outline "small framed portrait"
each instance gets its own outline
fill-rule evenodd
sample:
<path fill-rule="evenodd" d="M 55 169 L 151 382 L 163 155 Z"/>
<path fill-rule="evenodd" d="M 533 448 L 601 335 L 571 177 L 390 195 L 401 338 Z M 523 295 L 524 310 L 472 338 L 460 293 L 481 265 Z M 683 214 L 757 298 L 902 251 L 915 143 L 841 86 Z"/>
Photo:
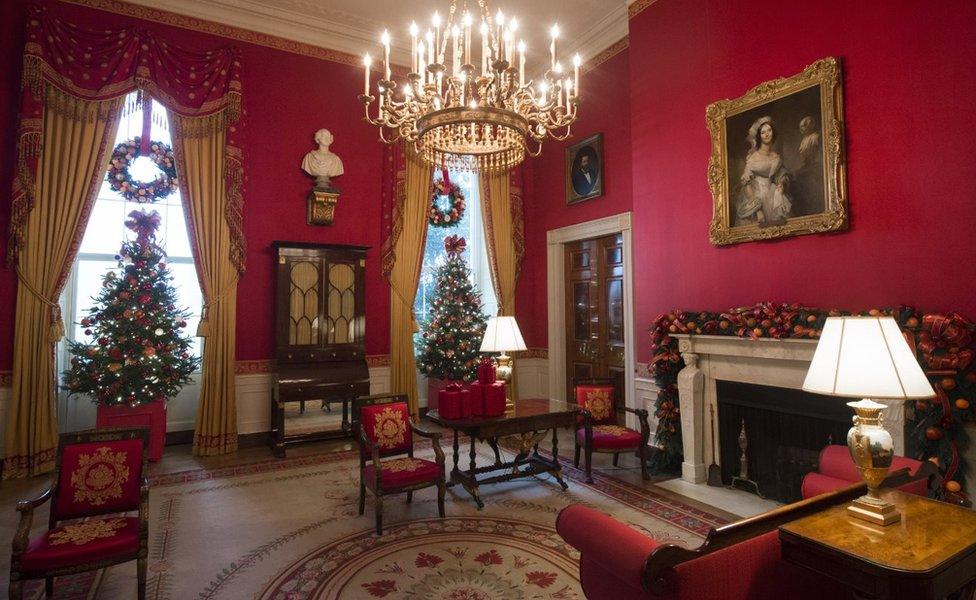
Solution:
<path fill-rule="evenodd" d="M 708 179 L 713 198 L 713 217 L 710 229 L 711 244 L 722 245 L 846 229 L 848 224 L 843 133 L 843 113 L 840 64 L 835 58 L 829 57 L 815 62 L 797 75 L 765 82 L 739 98 L 719 101 L 707 107 L 706 116 L 712 144 Z"/>
<path fill-rule="evenodd" d="M 568 148 L 566 152 L 566 200 L 569 205 L 590 199 L 599 197 L 603 195 L 603 133 L 597 133 Z"/>

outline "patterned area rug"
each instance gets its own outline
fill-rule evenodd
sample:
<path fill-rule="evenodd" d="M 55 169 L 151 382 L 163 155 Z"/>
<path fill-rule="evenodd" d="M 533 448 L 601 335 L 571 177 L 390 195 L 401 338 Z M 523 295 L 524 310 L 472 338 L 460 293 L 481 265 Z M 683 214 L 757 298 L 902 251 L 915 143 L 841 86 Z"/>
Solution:
<path fill-rule="evenodd" d="M 722 517 L 596 472 L 594 485 L 585 484 L 582 472 L 563 460 L 564 477 L 571 487 L 565 492 L 549 475 L 482 487 L 485 509 L 479 512 L 470 497 L 460 486 L 448 490 L 445 520 L 437 518 L 435 487 L 416 492 L 410 505 L 403 496 L 385 498 L 384 535 L 376 537 L 370 496 L 365 516 L 358 516 L 358 460 L 352 451 L 254 463 L 215 471 L 197 470 L 154 477 L 151 495 L 149 599 L 159 600 L 260 598 L 266 600 L 409 598 L 455 600 L 523 599 L 583 599 L 578 580 L 578 554 L 555 533 L 556 513 L 567 504 L 581 503 L 610 514 L 653 538 L 696 546 L 710 527 L 726 522 Z M 95 598 L 135 598 L 135 564 L 113 566 L 91 583 L 98 588 Z M 490 449 L 479 448 L 479 465 L 494 462 Z M 423 458 L 433 457 L 430 449 L 417 452 Z"/>

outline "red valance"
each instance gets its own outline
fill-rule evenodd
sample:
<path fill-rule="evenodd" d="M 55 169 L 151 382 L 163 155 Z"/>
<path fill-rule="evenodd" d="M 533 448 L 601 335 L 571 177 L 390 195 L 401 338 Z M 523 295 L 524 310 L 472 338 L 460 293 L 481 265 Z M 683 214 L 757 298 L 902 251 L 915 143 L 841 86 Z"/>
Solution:
<path fill-rule="evenodd" d="M 202 134 L 202 130 L 226 129 L 227 178 L 232 205 L 227 211 L 233 236 L 240 237 L 240 217 L 242 169 L 241 158 L 241 61 L 239 48 L 229 47 L 203 52 L 191 51 L 176 47 L 148 31 L 135 28 L 111 29 L 89 29 L 58 19 L 46 7 L 30 6 L 28 10 L 18 141 L 17 177 L 14 183 L 7 263 L 15 264 L 23 242 L 24 227 L 33 204 L 33 189 L 41 147 L 41 129 L 44 111 L 64 109 L 58 97 L 69 96 L 95 102 L 117 98 L 136 90 L 146 93 L 177 114 L 187 117 L 203 117 L 187 135 Z M 235 240 L 235 264 L 243 271 L 243 239 Z M 96 106 L 90 112 L 89 118 L 110 118 Z"/>

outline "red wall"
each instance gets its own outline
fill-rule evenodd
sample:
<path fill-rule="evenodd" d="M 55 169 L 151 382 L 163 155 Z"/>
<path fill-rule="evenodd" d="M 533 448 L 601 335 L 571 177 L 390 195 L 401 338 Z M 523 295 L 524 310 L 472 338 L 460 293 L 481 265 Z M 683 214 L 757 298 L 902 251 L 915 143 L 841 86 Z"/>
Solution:
<path fill-rule="evenodd" d="M 246 183 L 244 231 L 248 246 L 247 270 L 238 287 L 237 360 L 272 358 L 275 353 L 272 326 L 274 278 L 270 244 L 274 239 L 371 245 L 367 263 L 367 354 L 388 353 L 389 294 L 379 272 L 381 170 L 382 146 L 373 127 L 361 121 L 361 106 L 356 97 L 361 91 L 362 69 L 239 41 L 49 0 L 43 3 L 62 18 L 82 25 L 115 28 L 131 25 L 149 30 L 182 47 L 199 50 L 235 45 L 242 49 L 244 69 L 245 149 Z M 342 191 L 333 227 L 314 227 L 305 225 L 305 196 L 312 182 L 300 169 L 303 154 L 315 147 L 311 139 L 316 129 L 328 127 L 336 139 L 331 149 L 343 159 L 345 174 L 334 181 Z M 0 126 L 8 133 L 15 130 L 24 16 L 23 2 L 4 3 L 0 17 L 9 35 L 0 36 Z M 0 268 L 0 370 L 10 370 L 15 291 L 12 271 Z M 15 139 L 11 132 L 0 143 L 0 189 L 7 199 L 0 203 L 0 239 L 6 240 Z"/>
<path fill-rule="evenodd" d="M 581 76 L 582 103 L 579 109 L 579 120 L 573 126 L 573 136 L 564 142 L 545 141 L 541 156 L 526 161 L 525 219 L 526 255 L 520 279 L 516 302 L 518 322 L 528 347 L 547 347 L 547 314 L 546 233 L 550 230 L 632 210 L 632 193 L 630 127 L 627 117 L 630 107 L 628 88 L 629 64 L 628 53 L 626 49 Z M 565 200 L 565 148 L 599 131 L 604 134 L 604 196 L 568 207 Z"/>
<path fill-rule="evenodd" d="M 976 269 L 974 236 L 976 163 L 972 160 L 976 88 L 976 3 L 961 0 L 943 2 L 822 0 L 817 2 L 686 0 L 659 0 L 630 20 L 631 131 L 636 254 L 635 281 L 638 359 L 648 359 L 647 330 L 656 315 L 671 308 L 720 310 L 764 300 L 791 301 L 853 309 L 911 303 L 924 310 L 954 310 L 976 319 Z M 707 242 L 712 203 L 706 180 L 710 144 L 704 118 L 705 107 L 714 100 L 739 96 L 765 80 L 794 74 L 815 60 L 829 55 L 840 57 L 843 69 L 851 228 L 846 232 L 716 248 Z"/>

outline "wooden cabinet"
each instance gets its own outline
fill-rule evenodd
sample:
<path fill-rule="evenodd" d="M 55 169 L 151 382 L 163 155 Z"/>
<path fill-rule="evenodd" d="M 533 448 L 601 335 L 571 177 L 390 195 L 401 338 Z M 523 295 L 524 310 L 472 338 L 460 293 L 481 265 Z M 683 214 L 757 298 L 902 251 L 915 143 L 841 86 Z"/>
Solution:
<path fill-rule="evenodd" d="M 271 406 L 271 442 L 276 456 L 284 456 L 286 444 L 302 441 L 352 435 L 348 410 L 352 399 L 369 393 L 369 379 L 365 356 L 365 264 L 367 247 L 293 242 L 274 242 L 276 266 L 276 315 L 275 320 L 277 371 Z"/>

